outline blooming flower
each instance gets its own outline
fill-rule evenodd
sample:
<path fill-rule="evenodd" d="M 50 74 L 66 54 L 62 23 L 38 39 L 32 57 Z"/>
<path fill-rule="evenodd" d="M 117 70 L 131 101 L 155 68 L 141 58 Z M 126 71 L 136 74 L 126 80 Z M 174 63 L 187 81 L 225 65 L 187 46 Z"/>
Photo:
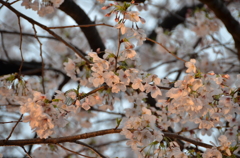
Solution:
<path fill-rule="evenodd" d="M 225 150 L 225 151 L 228 155 L 229 157 L 231 154 L 230 149 L 229 148 L 231 144 L 230 140 L 229 142 L 228 139 L 225 135 L 220 135 L 222 136 L 218 137 L 218 139 L 220 142 L 221 146 L 218 148 L 221 150 Z"/>
<path fill-rule="evenodd" d="M 196 73 L 196 69 L 195 65 L 196 61 L 195 59 L 191 59 L 190 61 L 185 63 L 185 65 L 188 69 L 187 68 L 186 73 Z"/>
<path fill-rule="evenodd" d="M 125 90 L 126 92 L 126 85 L 122 82 L 118 82 L 120 83 L 115 83 L 112 87 L 112 92 L 114 93 L 118 93 L 120 90 L 124 92 Z"/>
<path fill-rule="evenodd" d="M 144 84 L 146 85 L 144 86 L 146 90 L 146 94 L 147 93 L 151 92 L 151 96 L 154 98 L 158 97 L 156 96 L 161 96 L 162 94 L 160 90 L 156 85 L 152 86 L 148 84 Z"/>
<path fill-rule="evenodd" d="M 121 69 L 121 70 L 116 71 L 119 73 L 119 77 L 121 81 L 122 82 L 126 85 L 128 85 L 130 81 L 130 77 L 129 79 L 130 74 L 126 73 Z"/>
<path fill-rule="evenodd" d="M 137 53 L 136 54 L 135 50 L 131 49 L 124 49 L 124 51 L 122 51 L 124 57 L 128 59 L 129 57 L 131 59 L 135 57 Z"/>
<path fill-rule="evenodd" d="M 104 83 L 104 78 L 102 73 L 92 73 L 92 76 L 94 76 L 89 78 L 89 82 L 92 82 L 95 87 L 97 87 L 102 84 Z"/>
<path fill-rule="evenodd" d="M 106 83 L 108 84 L 106 85 L 112 86 L 113 83 L 119 83 L 119 77 L 116 75 L 111 71 L 109 72 L 104 72 L 103 75 L 104 78 Z"/>
<path fill-rule="evenodd" d="M 202 154 L 203 158 L 214 158 L 212 157 L 217 158 L 222 158 L 222 155 L 220 151 L 215 148 L 211 148 L 213 149 L 208 149 Z"/>
<path fill-rule="evenodd" d="M 92 104 L 91 104 L 89 99 L 87 98 L 86 98 L 84 103 L 82 104 L 82 108 L 86 109 L 84 110 L 89 110 L 90 109 Z"/>
<path fill-rule="evenodd" d="M 125 34 L 127 31 L 127 27 L 125 27 L 124 23 L 120 23 L 116 25 L 113 27 L 120 29 L 121 30 L 121 34 Z"/>
<path fill-rule="evenodd" d="M 135 11 L 130 11 L 125 13 L 125 18 L 128 19 L 133 22 L 138 22 L 140 19 L 138 15 L 139 15 L 139 12 Z"/>
<path fill-rule="evenodd" d="M 76 73 L 75 72 L 75 64 L 72 59 L 68 58 L 68 62 L 66 62 L 62 65 L 64 65 L 65 72 L 66 71 L 68 76 L 74 78 Z"/>
<path fill-rule="evenodd" d="M 142 83 L 142 80 L 138 78 L 136 79 L 135 79 L 132 85 L 132 88 L 135 89 L 140 89 L 142 91 L 146 90 L 145 89 Z"/>

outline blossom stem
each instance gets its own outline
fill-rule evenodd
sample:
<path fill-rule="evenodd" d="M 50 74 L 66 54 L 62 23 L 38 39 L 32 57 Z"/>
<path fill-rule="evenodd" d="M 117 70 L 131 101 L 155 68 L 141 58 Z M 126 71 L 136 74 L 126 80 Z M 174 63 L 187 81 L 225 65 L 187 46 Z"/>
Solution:
<path fill-rule="evenodd" d="M 170 54 L 177 58 L 178 59 L 184 62 L 188 62 L 187 61 L 179 57 L 171 52 L 165 47 L 160 43 L 155 41 L 151 39 L 146 37 L 146 40 L 150 41 L 159 45 L 164 49 Z"/>

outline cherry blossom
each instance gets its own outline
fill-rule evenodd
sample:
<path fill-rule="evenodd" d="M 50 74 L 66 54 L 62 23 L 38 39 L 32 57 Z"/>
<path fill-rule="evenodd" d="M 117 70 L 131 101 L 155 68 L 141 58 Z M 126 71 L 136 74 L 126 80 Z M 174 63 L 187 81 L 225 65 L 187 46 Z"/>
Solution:
<path fill-rule="evenodd" d="M 127 27 L 125 27 L 124 23 L 120 23 L 116 25 L 115 28 L 117 28 L 121 30 L 121 34 L 125 34 L 127 31 Z"/>
<path fill-rule="evenodd" d="M 185 63 L 185 65 L 188 69 L 186 71 L 187 73 L 191 73 L 191 72 L 195 73 L 196 71 L 196 67 L 195 66 L 196 60 L 195 59 L 191 59 L 190 61 Z"/>
<path fill-rule="evenodd" d="M 110 122 L 109 127 L 115 126 L 111 130 L 126 137 L 125 144 L 131 148 L 137 157 L 166 157 L 185 158 L 193 156 L 206 158 L 211 157 L 221 158 L 225 156 L 237 155 L 239 148 L 239 131 L 240 99 L 239 95 L 240 75 L 234 74 L 238 69 L 235 58 L 227 58 L 229 52 L 236 54 L 230 44 L 229 48 L 216 39 L 216 33 L 222 25 L 209 10 L 200 9 L 194 12 L 188 11 L 186 28 L 182 26 L 177 26 L 174 31 L 166 31 L 163 27 L 155 30 L 158 45 L 150 46 L 145 46 L 144 41 L 148 40 L 146 33 L 150 31 L 140 26 L 146 22 L 135 9 L 145 7 L 150 1 L 145 4 L 123 2 L 108 2 L 104 0 L 98 0 L 99 3 L 107 3 L 98 13 L 109 10 L 105 18 L 107 23 L 95 24 L 114 29 L 113 34 L 105 31 L 106 37 L 101 37 L 109 49 L 102 48 L 82 47 L 77 48 L 89 53 L 77 53 L 73 56 L 66 43 L 79 43 L 78 39 L 73 41 L 72 32 L 56 31 L 62 37 L 57 40 L 63 40 L 66 45 L 55 44 L 54 51 L 60 52 L 59 57 L 53 59 L 46 51 L 42 57 L 49 56 L 49 60 L 46 61 L 46 67 L 42 66 L 42 75 L 38 84 L 33 83 L 28 75 L 24 76 L 20 71 L 15 74 L 0 77 L 0 102 L 8 111 L 12 105 L 16 105 L 18 109 L 14 111 L 23 114 L 23 119 L 18 121 L 27 122 L 40 139 L 46 139 L 52 137 L 67 136 L 82 132 L 87 132 L 88 127 L 98 131 L 98 126 L 94 126 L 93 122 L 106 117 L 97 113 L 98 112 L 114 115 L 113 119 L 117 119 L 117 125 Z M 65 0 L 49 0 L 39 1 L 23 0 L 21 5 L 28 9 L 32 9 L 42 16 L 53 13 Z M 145 69 L 145 63 L 151 65 L 165 65 L 166 70 L 169 74 L 178 72 L 176 79 L 160 78 L 155 74 L 151 74 L 156 67 Z M 66 157 L 70 155 L 65 151 L 61 155 L 57 155 L 55 150 L 43 145 L 35 150 L 33 156 L 41 157 L 42 155 Z M 220 135 L 213 146 L 199 142 L 204 140 L 199 136 L 205 135 L 212 136 Z M 59 86 L 68 81 L 70 76 L 74 88 L 62 87 L 57 90 L 49 87 L 48 82 L 54 82 Z M 189 144 L 206 147 L 200 154 L 197 150 L 190 150 L 186 147 L 196 148 Z M 212 47 L 216 56 L 214 60 L 204 54 Z M 115 15 L 114 25 L 107 24 L 109 17 Z M 196 40 L 191 40 L 193 31 L 201 38 Z M 188 137 L 184 141 L 184 147 L 177 143 L 183 137 Z M 94 137 L 91 143 L 98 143 L 103 141 Z M 63 77 L 55 81 L 54 75 L 58 77 L 59 73 Z M 52 74 L 47 71 L 54 71 L 56 66 L 59 70 Z M 216 43 L 222 46 L 223 50 L 216 48 Z M 155 106 L 150 103 L 149 99 L 153 99 Z M 81 149 L 68 145 L 72 149 Z M 49 30 L 53 27 L 45 27 Z M 150 55 L 146 59 L 144 55 Z M 223 74 L 232 70 L 229 74 Z M 132 26 L 128 27 L 129 21 Z M 109 126 L 105 124 L 102 128 Z M 215 65 L 216 68 L 208 65 Z M 53 47 L 50 43 L 48 47 Z M 182 73 L 185 69 L 187 73 Z M 185 32 L 189 31 L 187 36 Z"/>
<path fill-rule="evenodd" d="M 208 149 L 202 154 L 203 158 L 207 158 L 211 157 L 222 158 L 222 155 L 220 151 L 215 148 L 211 149 Z"/>
<path fill-rule="evenodd" d="M 140 20 L 139 15 L 139 13 L 135 11 L 130 11 L 125 14 L 125 18 L 128 19 L 133 22 L 138 22 Z"/>

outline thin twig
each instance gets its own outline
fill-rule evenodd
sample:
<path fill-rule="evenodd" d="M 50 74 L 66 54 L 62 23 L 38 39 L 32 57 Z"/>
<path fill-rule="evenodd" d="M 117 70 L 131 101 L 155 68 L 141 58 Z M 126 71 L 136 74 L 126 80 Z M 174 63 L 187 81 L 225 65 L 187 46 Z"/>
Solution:
<path fill-rule="evenodd" d="M 81 27 L 90 27 L 99 26 L 103 26 L 114 27 L 114 26 L 103 23 L 101 24 L 94 24 L 80 25 L 76 25 L 62 26 L 52 27 L 48 27 L 48 29 L 57 29 L 66 28 Z"/>
<path fill-rule="evenodd" d="M 75 143 L 82 145 L 88 148 L 94 152 L 98 155 L 103 158 L 107 158 L 95 149 L 89 145 L 80 141 L 75 141 Z"/>
<path fill-rule="evenodd" d="M 77 54 L 78 54 L 78 56 L 85 60 L 87 64 L 93 63 L 90 61 L 81 53 L 73 46 L 67 42 L 62 38 L 54 32 L 49 29 L 48 28 L 48 27 L 36 21 L 21 13 L 10 5 L 10 4 L 2 0 L 0 0 L 0 4 L 1 3 L 13 12 L 19 17 L 21 17 L 28 21 L 32 24 L 34 24 L 38 26 L 46 31 L 53 36 L 58 39 L 71 49 Z"/>
<path fill-rule="evenodd" d="M 64 149 L 65 150 L 78 155 L 89 158 L 94 158 L 96 157 L 91 157 L 84 155 L 81 154 L 77 152 L 71 150 L 63 146 L 58 143 L 56 143 L 56 145 Z"/>
<path fill-rule="evenodd" d="M 11 34 L 18 34 L 19 36 L 20 32 L 14 31 L 0 30 L 0 33 Z M 51 36 L 39 35 L 38 34 L 38 38 L 45 38 L 60 41 L 56 38 Z M 22 33 L 22 36 L 26 36 L 35 37 L 35 34 L 27 33 Z"/>
<path fill-rule="evenodd" d="M 223 44 L 217 39 L 212 35 L 211 34 L 211 38 L 217 42 L 226 49 L 233 53 L 233 54 L 237 55 L 237 52 L 230 48 L 225 45 L 227 44 Z"/>
<path fill-rule="evenodd" d="M 18 124 L 21 120 L 23 116 L 23 114 L 22 114 L 12 129 L 9 135 L 6 139 L 5 141 L 8 141 L 12 134 L 14 130 Z"/>
<path fill-rule="evenodd" d="M 97 148 L 109 145 L 115 143 L 124 142 L 122 141 L 126 141 L 129 139 L 123 139 L 119 140 L 115 141 L 116 140 L 105 143 L 92 146 L 94 147 L 92 148 Z M 82 149 L 78 152 L 82 152 L 88 149 L 84 148 Z"/>
<path fill-rule="evenodd" d="M 170 61 L 164 62 L 157 65 L 146 70 L 148 72 L 153 70 L 165 64 L 169 63 L 176 62 L 176 60 L 172 60 Z"/>
<path fill-rule="evenodd" d="M 98 120 L 99 121 L 90 122 L 93 124 L 102 123 L 105 122 L 103 123 L 108 122 L 112 121 L 110 122 L 115 121 L 116 121 L 117 117 L 116 118 L 110 119 Z"/>
<path fill-rule="evenodd" d="M 101 112 L 105 113 L 117 115 L 125 116 L 125 114 L 124 113 L 120 113 L 107 111 L 102 110 L 93 108 L 90 109 L 93 111 Z"/>
<path fill-rule="evenodd" d="M 0 31 L 1 35 L 1 42 L 3 50 L 5 54 L 5 55 L 10 62 L 10 59 L 8 55 L 8 53 L 5 47 L 4 42 L 3 33 L 1 32 Z"/>
<path fill-rule="evenodd" d="M 34 31 L 35 37 L 37 40 L 39 44 L 40 50 L 40 54 L 42 65 L 41 73 L 42 77 L 42 85 L 44 95 L 45 93 L 44 78 L 44 60 L 42 54 L 42 44 L 37 35 L 37 32 L 34 24 L 32 24 L 33 29 Z"/>
<path fill-rule="evenodd" d="M 22 30 L 20 20 L 20 18 L 17 14 L 18 19 L 18 23 L 20 32 L 20 44 L 19 45 L 21 46 L 19 46 L 21 57 L 21 64 L 19 70 L 19 76 L 21 76 L 21 72 L 23 65 L 24 61 L 22 49 Z"/>
<path fill-rule="evenodd" d="M 182 61 L 187 62 L 187 61 L 179 57 L 171 52 L 165 47 L 160 43 L 153 40 L 149 38 L 146 38 L 146 40 L 150 41 L 159 45 L 164 49 L 170 54 L 178 59 Z"/>
<path fill-rule="evenodd" d="M 174 70 L 167 73 L 164 78 L 165 78 L 171 74 L 177 72 L 184 70 L 186 68 L 182 68 L 180 69 Z"/>
<path fill-rule="evenodd" d="M 96 92 L 104 89 L 108 87 L 107 85 L 104 85 L 91 91 L 86 94 L 84 94 L 84 95 L 79 97 L 80 100 L 92 94 L 96 93 Z"/>
<path fill-rule="evenodd" d="M 32 158 L 28 153 L 24 147 L 25 146 L 21 146 L 24 151 L 29 158 Z"/>
<path fill-rule="evenodd" d="M 11 5 L 21 0 L 16 0 L 10 3 L 10 5 Z"/>

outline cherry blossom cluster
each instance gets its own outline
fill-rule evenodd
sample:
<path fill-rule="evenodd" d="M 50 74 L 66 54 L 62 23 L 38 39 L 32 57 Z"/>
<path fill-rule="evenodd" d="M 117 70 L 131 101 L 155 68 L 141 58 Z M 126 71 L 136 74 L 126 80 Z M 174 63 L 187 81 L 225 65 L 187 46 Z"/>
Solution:
<path fill-rule="evenodd" d="M 191 122 L 197 125 L 196 129 L 200 130 L 203 135 L 207 132 L 209 136 L 213 134 L 213 130 L 223 126 L 224 121 L 230 122 L 229 126 L 225 132 L 219 138 L 220 146 L 216 149 L 208 149 L 202 156 L 205 158 L 215 156 L 222 155 L 220 151 L 229 156 L 233 154 L 230 151 L 230 146 L 235 146 L 239 143 L 238 132 L 239 122 L 234 120 L 238 118 L 240 110 L 238 103 L 237 88 L 234 89 L 230 88 L 232 82 L 229 79 L 229 75 L 217 75 L 211 72 L 204 74 L 197 71 L 195 65 L 196 61 L 193 59 L 186 63 L 187 70 L 185 71 L 188 73 L 184 78 L 184 80 L 180 80 L 176 82 L 174 88 L 172 88 L 165 94 L 169 99 L 156 98 L 158 101 L 158 106 L 162 110 L 151 109 L 146 109 L 146 104 L 144 107 L 144 102 L 134 102 L 135 107 L 126 109 L 126 114 L 127 118 L 125 121 L 122 133 L 129 139 L 130 139 L 127 144 L 139 155 L 143 148 L 143 146 L 152 145 L 150 142 L 155 142 L 155 145 L 161 142 L 163 134 L 162 135 L 159 129 L 166 130 L 169 126 L 173 127 L 178 124 L 183 127 L 185 124 Z M 174 153 L 174 155 L 182 155 L 179 157 L 186 157 L 176 144 L 174 150 L 170 146 L 172 153 L 166 148 L 156 150 L 157 153 L 163 155 L 168 156 Z M 146 95 L 139 95 L 139 99 L 146 98 Z M 235 83 L 236 87 L 239 87 L 239 79 Z M 182 127 L 181 133 L 187 133 Z M 134 131 L 128 130 L 130 129 L 134 129 Z M 150 130 L 146 133 L 146 129 Z M 148 137 L 148 140 L 143 139 Z M 156 131 L 156 124 L 158 128 Z M 194 130 L 191 131 L 195 134 Z"/>
<path fill-rule="evenodd" d="M 213 45 L 217 45 L 219 41 L 215 39 L 221 34 L 223 25 L 221 21 L 212 13 L 204 7 L 199 9 L 193 10 L 189 10 L 185 21 L 188 28 L 183 25 L 178 25 L 173 31 L 169 31 L 161 27 L 154 29 L 157 34 L 156 41 L 160 43 L 164 46 L 171 52 L 176 52 L 179 57 L 184 57 L 186 61 L 191 59 L 188 57 L 197 54 L 197 60 L 201 61 L 197 65 L 200 70 L 205 73 L 212 71 L 216 73 L 223 73 L 230 69 L 223 61 L 225 57 L 223 55 L 229 55 L 228 51 L 218 51 L 220 50 Z M 154 51 L 157 52 L 158 56 L 154 55 L 144 55 L 150 58 L 148 62 L 158 62 L 160 59 L 162 63 L 170 62 L 167 67 L 166 71 L 171 71 L 175 67 L 183 68 L 183 64 L 179 61 L 175 62 L 171 62 L 175 58 L 169 54 L 164 48 L 159 45 L 154 45 Z M 214 54 L 221 54 L 215 59 L 211 58 L 210 52 L 214 52 Z M 199 41 L 198 40 L 199 38 L 203 47 L 198 47 L 200 46 L 195 47 L 195 43 L 196 45 Z M 233 62 L 238 62 L 233 59 Z"/>
<path fill-rule="evenodd" d="M 236 98 L 236 90 L 230 88 L 231 82 L 228 75 L 217 75 L 213 72 L 204 74 L 197 70 L 195 66 L 196 61 L 193 59 L 186 63 L 187 71 L 184 80 L 175 81 L 175 86 L 166 93 L 167 100 L 160 98 L 162 94 L 158 86 L 162 84 L 157 76 L 140 71 L 136 67 L 131 67 L 128 61 L 136 62 L 137 56 L 136 52 L 132 50 L 133 46 L 130 42 L 122 40 L 125 45 L 125 49 L 118 54 L 108 50 L 105 51 L 104 59 L 98 57 L 97 53 L 92 52 L 88 54 L 93 62 L 87 72 L 82 73 L 76 69 L 83 61 L 74 62 L 70 59 L 65 65 L 65 69 L 70 77 L 81 82 L 83 85 L 97 87 L 104 84 L 108 86 L 112 93 L 117 93 L 121 91 L 126 93 L 126 97 L 135 107 L 126 109 L 126 114 L 127 118 L 123 120 L 123 131 L 120 133 L 130 140 L 126 143 L 139 155 L 145 155 L 141 152 L 144 147 L 154 145 L 150 142 L 161 142 L 163 137 L 161 130 L 156 130 L 156 125 L 163 130 L 167 130 L 167 128 L 176 124 L 184 125 L 187 122 L 192 122 L 198 125 L 198 129 L 202 130 L 202 133 L 207 132 L 222 125 L 221 119 L 229 121 L 234 118 L 235 112 L 239 115 L 239 108 L 234 101 Z M 111 4 L 102 8 L 105 9 L 112 7 L 119 8 L 119 10 L 114 9 L 106 15 L 109 16 L 114 13 L 117 15 L 115 21 L 119 23 L 115 27 L 119 29 L 123 35 L 129 31 L 136 30 L 133 28 L 128 28 L 124 25 L 126 18 L 134 23 L 140 21 L 138 14 L 134 12 L 129 12 L 125 10 L 122 13 L 118 5 Z M 157 99 L 160 110 L 153 109 L 148 107 L 144 100 L 149 92 L 151 92 L 152 97 Z M 230 142 L 226 139 L 223 141 L 224 134 L 219 139 L 226 146 L 218 149 L 231 156 L 230 149 L 230 144 L 224 142 Z M 166 156 L 173 153 L 163 151 L 173 150 L 173 145 L 170 149 L 166 149 L 159 151 Z M 226 105 L 221 102 L 225 100 L 232 100 L 227 111 L 225 107 Z M 175 145 L 174 152 L 178 152 L 178 155 L 186 155 L 181 152 L 179 146 Z M 88 107 L 82 107 L 87 110 L 91 107 L 90 102 Z M 235 138 L 238 129 L 235 128 Z M 133 33 L 132 36 L 135 37 L 138 35 Z M 120 19 L 120 13 L 124 14 Z M 125 3 L 125 8 L 129 8 Z M 136 31 L 140 30 L 137 27 Z M 235 126 L 234 124 L 229 129 Z"/>
<path fill-rule="evenodd" d="M 132 37 L 136 39 L 137 41 L 137 46 L 141 45 L 144 43 L 142 42 L 146 40 L 146 35 L 144 30 L 139 28 L 137 24 L 137 22 L 141 22 L 143 24 L 146 22 L 145 19 L 140 16 L 139 17 L 139 12 L 135 11 L 129 11 L 129 9 L 134 3 L 133 1 L 133 4 L 125 3 L 119 3 L 116 2 L 114 3 L 115 4 L 111 3 L 109 5 L 102 7 L 103 10 L 110 9 L 108 8 L 113 8 L 110 12 L 105 15 L 107 17 L 112 16 L 110 15 L 115 14 L 115 22 L 119 23 L 116 26 L 115 24 L 115 28 L 117 28 L 122 31 L 121 32 L 122 35 L 126 35 L 128 38 L 123 39 L 124 42 L 128 42 Z M 125 24 L 127 20 L 131 21 L 132 22 L 132 26 L 131 28 L 126 26 Z M 133 45 L 131 45 L 127 43 L 125 43 L 126 50 L 128 48 L 134 48 Z M 135 25 L 136 29 L 134 27 Z"/>
<path fill-rule="evenodd" d="M 170 126 L 179 131 L 178 134 L 198 140 L 195 134 L 199 132 L 203 135 L 214 135 L 214 130 L 218 129 L 219 133 L 217 145 L 213 144 L 213 148 L 205 150 L 203 154 L 196 155 L 204 158 L 230 156 L 239 150 L 239 132 L 240 122 L 238 121 L 240 113 L 240 109 L 239 105 L 240 101 L 239 91 L 240 83 L 240 74 L 234 83 L 229 75 L 220 74 L 216 74 L 212 71 L 205 73 L 200 72 L 196 67 L 196 60 L 192 59 L 185 63 L 186 71 L 184 78 L 173 83 L 166 79 L 161 79 L 156 75 L 141 70 L 138 54 L 133 48 L 142 44 L 146 39 L 146 35 L 143 29 L 138 28 L 137 22 L 145 23 L 145 20 L 141 17 L 137 11 L 130 11 L 132 3 L 111 3 L 101 9 L 113 9 L 106 16 L 116 15 L 115 22 L 118 22 L 114 27 L 119 33 L 119 39 L 117 49 L 113 50 L 105 49 L 103 58 L 99 58 L 98 52 L 89 52 L 86 58 L 90 61 L 90 65 L 83 59 L 78 56 L 73 59 L 69 58 L 63 65 L 67 75 L 79 83 L 77 89 L 71 89 L 65 92 L 57 91 L 53 98 L 48 97 L 32 87 L 28 81 L 16 75 L 3 76 L 0 80 L 0 96 L 2 104 L 18 104 L 21 112 L 24 116 L 23 122 L 28 122 L 32 129 L 37 133 L 40 138 L 47 138 L 55 133 L 56 128 L 67 126 L 67 120 L 72 114 L 77 113 L 81 110 L 87 111 L 97 107 L 102 110 L 113 110 L 113 105 L 121 99 L 117 98 L 121 95 L 129 102 L 130 107 L 125 109 L 125 118 L 118 123 L 122 128 L 121 136 L 123 135 L 128 139 L 127 144 L 140 157 L 154 156 L 155 157 L 176 157 L 187 158 L 189 154 L 181 151 L 180 146 L 176 141 L 170 141 L 164 138 L 164 134 Z M 64 0 L 51 0 L 39 1 L 23 0 L 22 5 L 37 11 L 40 16 L 50 13 L 54 10 L 54 7 L 59 7 Z M 201 18 L 205 20 L 197 21 L 197 26 L 194 30 L 200 35 L 204 35 L 210 32 L 203 32 L 202 28 L 208 26 L 210 31 L 216 31 L 217 29 L 215 22 Z M 150 107 L 146 102 L 148 92 L 157 102 L 156 107 Z M 80 92 L 80 88 L 84 86 L 92 89 L 87 93 Z M 132 27 L 126 27 L 127 20 L 132 23 Z M 192 123 L 195 128 L 191 129 L 185 126 Z M 161 87 L 169 88 L 168 92 L 161 90 Z M 154 147 L 154 151 L 150 153 L 146 150 Z M 137 41 L 135 45 L 132 43 L 133 38 Z M 229 126 L 223 127 L 227 120 Z M 204 15 L 199 11 L 199 17 Z M 175 85 L 170 88 L 171 83 Z M 106 1 L 98 0 L 102 3 Z M 162 29 L 158 31 L 163 33 Z"/>
<path fill-rule="evenodd" d="M 203 11 L 199 10 L 194 13 L 194 16 L 191 16 L 191 14 L 188 15 L 190 16 L 186 19 L 189 20 L 190 29 L 191 27 L 193 32 L 194 31 L 197 35 L 201 37 L 212 33 L 218 31 L 222 24 L 219 19 L 213 18 L 214 15 L 207 13 Z"/>
<path fill-rule="evenodd" d="M 44 16 L 48 14 L 50 14 L 54 12 L 55 8 L 57 8 L 65 1 L 63 0 L 23 0 L 22 4 L 20 5 L 25 6 L 26 9 L 31 9 L 35 11 L 40 15 L 38 16 Z"/>
<path fill-rule="evenodd" d="M 44 95 L 43 96 L 40 92 L 34 91 L 33 92 L 33 100 L 32 98 L 28 98 L 28 99 L 20 108 L 20 112 L 23 114 L 27 113 L 30 115 L 24 116 L 23 122 L 29 122 L 30 126 L 31 126 L 32 130 L 36 132 L 40 138 L 46 138 L 54 133 L 54 128 L 57 127 L 63 127 L 65 126 L 67 122 L 64 118 L 67 112 L 67 111 L 58 104 L 57 106 L 54 106 L 54 101 L 50 104 Z"/>
<path fill-rule="evenodd" d="M 219 140 L 221 145 L 218 149 L 223 151 L 230 156 L 231 154 L 229 149 L 231 144 L 234 146 L 239 143 L 238 134 L 239 128 L 239 122 L 235 120 L 239 117 L 240 111 L 238 95 L 239 80 L 236 80 L 235 83 L 236 88 L 231 88 L 232 84 L 229 75 L 218 75 L 213 72 L 211 72 L 204 74 L 196 70 L 195 63 L 197 62 L 193 59 L 189 60 L 191 61 L 185 64 L 188 69 L 185 71 L 188 73 L 183 80 L 179 80 L 174 84 L 174 88 L 171 88 L 165 95 L 170 99 L 164 100 L 166 101 L 160 100 L 158 106 L 165 110 L 165 115 L 160 116 L 160 117 L 164 116 L 167 120 L 162 119 L 159 125 L 161 128 L 161 124 L 168 124 L 163 128 L 165 129 L 170 126 L 178 124 L 183 127 L 184 127 L 184 124 L 191 122 L 196 124 L 196 128 L 201 131 L 202 135 L 208 134 L 209 136 L 213 134 L 213 129 L 220 129 L 227 120 L 229 124 L 224 133 L 226 135 L 220 135 Z M 182 132 L 184 133 L 184 128 L 182 128 Z M 215 148 L 212 152 L 216 152 Z M 162 121 L 168 121 L 165 123 Z M 217 155 L 218 151 L 215 156 Z"/>

